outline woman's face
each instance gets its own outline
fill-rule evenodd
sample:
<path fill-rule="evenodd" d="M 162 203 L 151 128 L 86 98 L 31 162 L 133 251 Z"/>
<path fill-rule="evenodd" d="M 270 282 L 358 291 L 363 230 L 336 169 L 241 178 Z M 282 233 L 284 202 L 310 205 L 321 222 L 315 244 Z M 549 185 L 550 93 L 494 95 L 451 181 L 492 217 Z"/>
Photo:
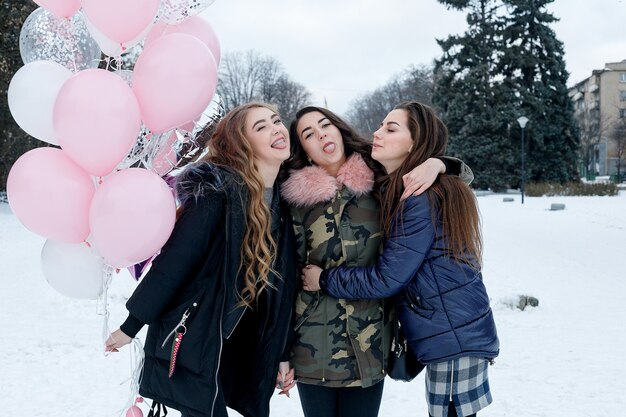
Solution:
<path fill-rule="evenodd" d="M 345 161 L 345 154 L 343 140 L 341 133 L 337 127 L 331 123 L 329 119 L 320 112 L 315 111 L 304 114 L 298 121 L 297 126 L 298 137 L 303 148 L 307 154 L 315 164 L 323 168 L 335 176 L 337 171 Z"/>
<path fill-rule="evenodd" d="M 265 107 L 257 107 L 249 110 L 245 123 L 245 135 L 249 142 L 253 150 L 255 160 L 263 164 L 272 165 L 280 164 L 290 157 L 290 153 L 289 134 L 287 129 L 282 122 L 279 115 L 270 109 Z"/>
<path fill-rule="evenodd" d="M 382 164 L 388 173 L 395 171 L 400 166 L 411 150 L 413 145 L 413 140 L 408 125 L 408 115 L 405 109 L 395 109 L 388 114 L 382 123 L 380 128 L 374 133 L 374 138 L 371 157 Z"/>

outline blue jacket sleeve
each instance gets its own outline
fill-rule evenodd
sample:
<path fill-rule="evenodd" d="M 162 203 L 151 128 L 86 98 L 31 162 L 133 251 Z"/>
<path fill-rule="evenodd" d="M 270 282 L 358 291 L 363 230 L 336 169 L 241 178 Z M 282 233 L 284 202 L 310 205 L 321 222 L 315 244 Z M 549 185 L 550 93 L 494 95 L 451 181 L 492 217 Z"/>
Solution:
<path fill-rule="evenodd" d="M 324 271 L 325 291 L 332 296 L 339 298 L 352 299 L 375 299 L 388 297 L 398 293 L 408 284 L 421 266 L 435 239 L 435 230 L 429 201 L 427 195 L 423 194 L 419 196 L 412 196 L 405 200 L 399 218 L 394 221 L 389 238 L 386 240 L 383 253 L 379 258 L 376 265 L 365 267 L 338 267 Z"/>

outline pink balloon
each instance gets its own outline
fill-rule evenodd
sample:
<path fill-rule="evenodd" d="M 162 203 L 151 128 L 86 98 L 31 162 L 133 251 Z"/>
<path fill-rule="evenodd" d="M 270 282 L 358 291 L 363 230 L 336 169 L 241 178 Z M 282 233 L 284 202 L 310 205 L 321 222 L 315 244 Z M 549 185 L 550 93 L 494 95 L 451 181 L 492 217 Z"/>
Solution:
<path fill-rule="evenodd" d="M 188 122 L 178 127 L 178 129 L 180 129 L 188 132 L 192 132 L 196 124 L 195 119 L 193 120 Z"/>
<path fill-rule="evenodd" d="M 170 25 L 160 21 L 154 25 L 146 37 L 145 42 L 146 46 L 161 36 L 174 33 L 182 33 L 194 36 L 201 40 L 210 50 L 218 66 L 221 58 L 221 50 L 219 41 L 215 32 L 208 21 L 199 16 L 192 16 L 185 20 L 181 23 L 176 25 Z"/>
<path fill-rule="evenodd" d="M 174 226 L 176 211 L 174 196 L 167 183 L 156 174 L 145 169 L 129 168 L 115 173 L 106 178 L 94 195 L 89 214 L 89 219 L 94 245 L 108 264 L 118 268 L 124 268 L 149 258 L 164 245 L 171 233 Z"/>
<path fill-rule="evenodd" d="M 138 36 L 144 29 L 150 25 L 156 16 L 161 0 L 82 0 L 82 7 L 90 22 L 104 35 L 108 38 L 121 44 L 132 40 Z"/>
<path fill-rule="evenodd" d="M 213 97 L 217 82 L 217 65 L 209 49 L 203 42 L 191 35 L 176 33 L 160 37 L 151 42 L 141 54 L 134 68 L 134 75 L 132 88 L 139 102 L 142 118 L 146 127 L 154 133 L 162 133 L 187 123 L 202 113 Z"/>
<path fill-rule="evenodd" d="M 9 203 L 13 212 L 28 229 L 49 239 L 69 243 L 83 242 L 89 234 L 89 208 L 95 189 L 93 182 L 89 175 L 64 154 L 62 150 L 54 148 L 37 148 L 26 153 L 19 158 L 10 170 L 7 182 L 7 191 Z"/>
<path fill-rule="evenodd" d="M 80 9 L 81 5 L 81 0 L 34 0 L 35 3 L 53 13 L 58 17 L 63 18 L 71 17 Z"/>
<path fill-rule="evenodd" d="M 125 416 L 128 417 L 143 417 L 143 413 L 141 409 L 135 405 L 134 405 L 127 409 Z"/>
<path fill-rule="evenodd" d="M 116 74 L 99 69 L 90 69 L 79 72 L 63 84 L 55 102 L 53 113 L 53 122 L 55 134 L 61 146 L 73 160 L 91 174 L 97 176 L 102 176 L 111 172 L 133 146 L 141 127 L 141 120 L 138 102 L 128 84 Z"/>

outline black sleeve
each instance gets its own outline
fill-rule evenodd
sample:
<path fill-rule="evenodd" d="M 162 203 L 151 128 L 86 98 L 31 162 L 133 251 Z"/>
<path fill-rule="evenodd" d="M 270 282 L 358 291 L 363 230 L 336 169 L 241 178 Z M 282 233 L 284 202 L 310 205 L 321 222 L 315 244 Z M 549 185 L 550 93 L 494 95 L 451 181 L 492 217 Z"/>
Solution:
<path fill-rule="evenodd" d="M 459 176 L 462 181 L 469 185 L 474 180 L 474 175 L 471 169 L 465 162 L 460 159 L 446 156 L 436 157 L 443 162 L 445 166 L 445 174 L 455 176 Z"/>
<path fill-rule="evenodd" d="M 445 157 L 436 157 L 444 163 L 445 167 L 445 173 L 449 175 L 454 175 L 458 176 L 460 174 L 461 170 L 461 164 L 460 160 L 456 159 L 449 158 L 444 156 Z"/>
<path fill-rule="evenodd" d="M 223 229 L 224 221 L 225 197 L 223 193 L 212 192 L 190 202 L 175 224 L 172 234 L 155 259 L 148 273 L 142 280 L 126 304 L 128 310 L 130 314 L 123 326 L 130 332 L 136 334 L 140 329 L 139 323 L 150 324 L 160 317 L 177 292 L 192 281 L 195 273 L 205 260 L 206 255 L 209 251 L 215 234 Z"/>
<path fill-rule="evenodd" d="M 124 322 L 120 327 L 123 333 L 132 338 L 134 338 L 144 325 L 142 322 L 131 314 L 129 314 L 127 318 Z"/>

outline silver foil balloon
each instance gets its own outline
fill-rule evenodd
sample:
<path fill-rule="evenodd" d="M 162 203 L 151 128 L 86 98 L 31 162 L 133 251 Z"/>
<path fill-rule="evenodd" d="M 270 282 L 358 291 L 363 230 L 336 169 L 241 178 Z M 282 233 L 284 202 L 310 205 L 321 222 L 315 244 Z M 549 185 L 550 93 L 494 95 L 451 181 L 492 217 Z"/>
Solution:
<path fill-rule="evenodd" d="M 20 34 L 19 44 L 21 57 L 25 64 L 35 61 L 42 60 L 57 62 L 75 72 L 86 69 L 99 67 L 101 51 L 97 43 L 90 35 L 81 12 L 77 13 L 69 19 L 62 19 L 42 8 L 38 8 L 30 14 L 23 24 Z"/>
<path fill-rule="evenodd" d="M 128 153 L 124 159 L 117 165 L 116 169 L 119 170 L 128 168 L 138 163 L 144 156 L 148 150 L 148 143 L 152 140 L 153 136 L 158 136 L 152 134 L 143 124 L 134 146 Z"/>
<path fill-rule="evenodd" d="M 169 24 L 175 25 L 180 23 L 189 17 L 193 16 L 198 14 L 210 6 L 215 0 L 162 0 L 158 15 L 159 20 L 163 21 Z"/>
<path fill-rule="evenodd" d="M 173 145 L 176 150 L 179 157 L 178 167 L 181 167 L 188 163 L 199 159 L 205 152 L 208 147 L 208 142 L 218 123 L 225 115 L 226 113 L 223 101 L 219 95 L 215 94 L 207 107 L 195 122 L 194 128 L 189 132 L 177 130 L 178 139 Z"/>
<path fill-rule="evenodd" d="M 220 96 L 216 93 L 207 107 L 202 113 L 199 118 L 195 120 L 195 125 L 191 132 L 194 138 L 198 136 L 202 132 L 210 129 L 225 116 L 225 109 L 223 101 Z"/>
<path fill-rule="evenodd" d="M 113 72 L 113 73 L 119 76 L 126 81 L 128 85 L 132 87 L 133 73 L 131 70 L 119 69 L 114 71 Z"/>
<path fill-rule="evenodd" d="M 119 170 L 138 166 L 152 170 L 163 176 L 175 169 L 180 168 L 188 163 L 196 160 L 203 155 L 210 137 L 217 124 L 225 116 L 225 107 L 220 96 L 216 93 L 207 107 L 195 122 L 191 132 L 181 129 L 160 134 L 153 134 L 143 125 L 135 144 L 123 160 L 115 168 Z M 169 150 L 175 151 L 176 157 L 168 157 Z"/>

